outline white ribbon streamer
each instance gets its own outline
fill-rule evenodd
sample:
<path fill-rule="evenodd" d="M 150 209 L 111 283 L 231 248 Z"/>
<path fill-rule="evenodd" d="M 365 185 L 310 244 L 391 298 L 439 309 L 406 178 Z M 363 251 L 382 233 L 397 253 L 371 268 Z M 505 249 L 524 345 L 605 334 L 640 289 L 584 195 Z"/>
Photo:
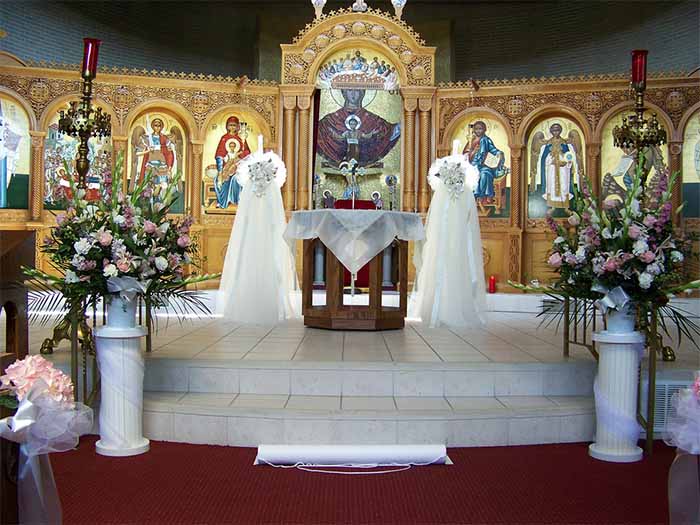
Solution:
<path fill-rule="evenodd" d="M 604 294 L 605 294 L 603 298 L 595 301 L 595 306 L 604 314 L 610 309 L 621 311 L 625 306 L 631 300 L 630 296 L 626 293 L 622 287 L 618 286 L 611 290 L 599 283 L 595 283 L 590 290 Z"/>
<path fill-rule="evenodd" d="M 124 276 L 122 277 L 110 277 L 107 281 L 107 285 L 109 293 L 119 293 L 120 297 L 128 302 L 132 301 L 138 294 L 145 294 L 147 288 L 150 281 L 142 282 L 131 276 Z"/>
<path fill-rule="evenodd" d="M 52 452 L 63 452 L 76 447 L 80 436 L 91 431 L 93 420 L 92 409 L 80 403 L 63 404 L 51 399 L 46 393 L 47 385 L 39 379 L 33 386 L 19 405 L 15 415 L 0 420 L 0 437 L 20 444 L 20 450 L 18 472 L 18 502 L 20 523 L 27 524 L 45 523 L 54 524 L 62 523 L 61 506 L 48 454 Z"/>

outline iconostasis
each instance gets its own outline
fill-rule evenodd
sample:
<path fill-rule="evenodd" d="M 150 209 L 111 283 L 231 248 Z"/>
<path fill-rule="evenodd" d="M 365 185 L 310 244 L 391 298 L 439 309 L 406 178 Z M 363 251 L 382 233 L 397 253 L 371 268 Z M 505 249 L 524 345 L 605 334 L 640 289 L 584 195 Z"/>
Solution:
<path fill-rule="evenodd" d="M 340 10 L 309 23 L 290 44 L 282 44 L 282 82 L 101 68 L 94 85 L 96 104 L 112 116 L 112 138 L 89 141 L 89 191 L 101 192 L 118 158 L 125 170 L 112 181 L 128 191 L 150 169 L 160 182 L 178 180 L 180 197 L 173 212 L 193 214 L 206 272 L 220 272 L 241 190 L 234 177 L 240 162 L 261 147 L 281 153 L 287 167 L 287 181 L 281 190 L 286 211 L 327 207 L 340 198 L 376 199 L 383 208 L 427 213 L 431 198 L 426 172 L 435 157 L 450 154 L 455 146 L 479 171 L 479 183 L 475 191 L 482 233 L 486 275 L 496 277 L 499 291 L 510 291 L 506 280 L 547 282 L 553 276 L 546 262 L 552 238 L 544 220 L 549 210 L 557 221 L 565 221 L 573 187 L 585 177 L 609 200 L 619 200 L 628 186 L 634 156 L 613 146 L 611 131 L 631 106 L 627 73 L 591 78 L 464 82 L 435 85 L 435 48 L 427 46 L 413 29 L 394 16 L 372 10 L 362 13 Z M 66 190 L 68 173 L 74 170 L 76 140 L 57 133 L 57 118 L 69 101 L 79 99 L 80 81 L 76 70 L 27 67 L 18 61 L 16 66 L 0 66 L 0 222 L 3 227 L 36 229 L 39 241 L 54 223 L 60 193 Z M 669 135 L 669 144 L 645 153 L 645 165 L 651 176 L 664 167 L 682 172 L 680 185 L 674 193 L 675 206 L 686 200 L 681 227 L 700 232 L 700 92 L 696 78 L 659 74 L 650 76 L 645 99 Z"/>

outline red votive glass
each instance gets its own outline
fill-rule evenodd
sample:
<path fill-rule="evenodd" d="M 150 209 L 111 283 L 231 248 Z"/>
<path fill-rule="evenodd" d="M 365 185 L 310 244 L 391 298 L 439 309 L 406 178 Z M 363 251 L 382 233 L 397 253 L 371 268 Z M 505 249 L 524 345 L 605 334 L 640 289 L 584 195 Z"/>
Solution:
<path fill-rule="evenodd" d="M 495 293 L 496 291 L 496 277 L 492 275 L 492 276 L 489 277 L 488 286 L 488 293 Z"/>
<path fill-rule="evenodd" d="M 632 83 L 641 86 L 645 86 L 647 70 L 647 62 L 648 50 L 632 50 Z"/>
<path fill-rule="evenodd" d="M 86 78 L 95 78 L 96 74 L 99 48 L 101 40 L 92 38 L 84 38 L 84 51 L 82 69 L 82 75 Z"/>

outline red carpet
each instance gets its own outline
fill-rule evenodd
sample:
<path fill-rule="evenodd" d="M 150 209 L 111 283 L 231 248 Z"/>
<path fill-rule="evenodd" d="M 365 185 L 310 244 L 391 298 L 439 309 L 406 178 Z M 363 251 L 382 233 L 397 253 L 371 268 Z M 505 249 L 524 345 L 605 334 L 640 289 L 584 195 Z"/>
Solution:
<path fill-rule="evenodd" d="M 78 450 L 51 456 L 63 506 L 65 523 L 154 523 L 163 524 L 186 523 L 286 524 L 293 523 L 339 524 L 370 523 L 375 524 L 544 523 L 667 523 L 666 480 L 675 451 L 658 442 L 653 456 L 635 464 L 609 464 L 588 458 L 586 444 L 449 449 L 454 466 L 417 467 L 407 471 L 373 476 L 334 475 L 252 466 L 255 449 L 152 442 L 151 452 L 134 458 L 108 458 L 94 454 L 94 436 L 83 440 Z"/>

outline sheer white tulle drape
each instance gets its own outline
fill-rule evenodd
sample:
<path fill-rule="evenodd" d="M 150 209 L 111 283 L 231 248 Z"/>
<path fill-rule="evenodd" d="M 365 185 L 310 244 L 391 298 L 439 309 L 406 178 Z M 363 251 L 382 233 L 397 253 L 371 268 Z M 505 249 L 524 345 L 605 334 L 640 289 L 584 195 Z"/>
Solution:
<path fill-rule="evenodd" d="M 286 170 L 284 164 L 276 154 L 269 152 L 262 154 L 256 153 L 240 164 L 236 177 L 243 188 L 228 246 L 217 299 L 216 311 L 226 319 L 235 322 L 250 324 L 274 324 L 287 318 L 296 316 L 290 300 L 290 292 L 294 289 L 296 281 L 294 259 L 290 248 L 283 237 L 286 221 L 280 189 L 286 178 Z"/>
<path fill-rule="evenodd" d="M 416 244 L 414 259 L 417 275 L 415 286 L 409 305 L 409 317 L 420 318 L 423 323 L 433 327 L 444 325 L 457 328 L 483 325 L 486 303 L 482 250 L 479 221 L 473 189 L 478 179 L 478 171 L 459 154 L 436 160 L 430 170 L 428 180 L 434 192 L 426 221 L 426 240 Z"/>

